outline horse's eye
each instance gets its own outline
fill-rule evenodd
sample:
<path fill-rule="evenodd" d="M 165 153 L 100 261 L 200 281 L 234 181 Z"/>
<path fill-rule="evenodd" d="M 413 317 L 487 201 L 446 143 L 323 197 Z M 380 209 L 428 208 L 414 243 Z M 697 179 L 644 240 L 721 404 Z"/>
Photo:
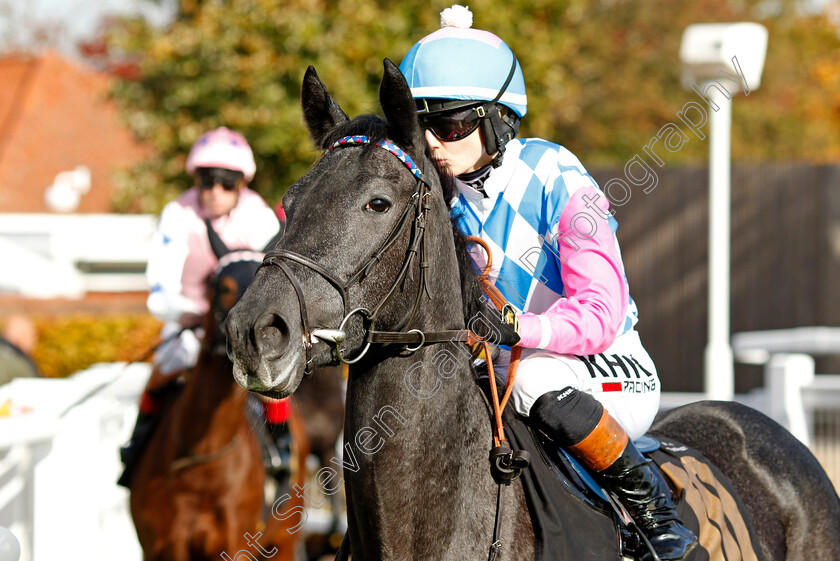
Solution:
<path fill-rule="evenodd" d="M 382 213 L 387 212 L 391 206 L 389 202 L 381 198 L 377 198 L 370 201 L 365 207 L 366 210 L 370 210 L 375 212 Z"/>

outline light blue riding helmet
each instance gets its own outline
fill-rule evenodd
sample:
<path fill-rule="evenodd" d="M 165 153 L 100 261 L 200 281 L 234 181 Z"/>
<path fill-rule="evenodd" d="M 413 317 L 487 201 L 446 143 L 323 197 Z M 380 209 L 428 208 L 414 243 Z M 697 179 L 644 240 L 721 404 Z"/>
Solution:
<path fill-rule="evenodd" d="M 417 103 L 419 113 L 434 114 L 474 105 L 473 119 L 479 119 L 486 154 L 495 155 L 493 166 L 501 165 L 506 143 L 513 139 L 518 132 L 519 120 L 527 113 L 527 96 L 521 67 L 513 52 L 501 38 L 490 32 L 471 28 L 473 16 L 467 7 L 456 5 L 441 12 L 441 28 L 417 42 L 401 61 L 400 68 Z M 509 108 L 512 114 L 498 108 L 496 104 Z"/>
<path fill-rule="evenodd" d="M 432 100 L 495 101 L 510 108 L 520 118 L 527 113 L 527 96 L 521 67 L 511 49 L 501 38 L 490 32 L 472 28 L 472 15 L 468 9 L 458 4 L 441 12 L 442 28 L 421 39 L 409 51 L 400 64 L 400 68 L 408 83 L 414 98 Z M 509 83 L 504 87 L 512 71 Z"/>

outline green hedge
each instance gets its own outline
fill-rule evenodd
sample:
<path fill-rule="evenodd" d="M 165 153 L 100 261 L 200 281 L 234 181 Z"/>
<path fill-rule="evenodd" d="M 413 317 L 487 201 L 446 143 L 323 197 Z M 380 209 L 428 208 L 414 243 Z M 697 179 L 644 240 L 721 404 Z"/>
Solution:
<path fill-rule="evenodd" d="M 44 377 L 64 377 L 99 362 L 135 361 L 144 356 L 159 340 L 161 322 L 147 314 L 96 315 L 79 313 L 65 316 L 47 317 L 32 317 L 38 332 L 38 341 L 32 357 Z"/>

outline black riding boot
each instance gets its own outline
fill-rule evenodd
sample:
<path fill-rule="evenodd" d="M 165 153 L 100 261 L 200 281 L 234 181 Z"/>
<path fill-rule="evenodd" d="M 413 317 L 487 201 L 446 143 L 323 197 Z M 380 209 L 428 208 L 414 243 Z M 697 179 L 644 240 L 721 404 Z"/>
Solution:
<path fill-rule="evenodd" d="M 595 475 L 601 484 L 616 493 L 633 518 L 648 538 L 661 561 L 682 559 L 696 543 L 696 536 L 679 522 L 670 490 L 663 475 L 655 464 L 643 456 L 632 441 L 628 441 L 626 447 L 619 457 L 608 467 Z"/>
<path fill-rule="evenodd" d="M 618 422 L 590 395 L 570 388 L 540 396 L 530 409 L 529 421 L 566 449 L 586 466 L 600 483 L 615 493 L 649 540 L 661 561 L 675 561 L 681 559 L 693 548 L 697 541 L 693 533 L 682 525 L 678 519 L 668 486 L 658 468 L 641 454 Z"/>
<path fill-rule="evenodd" d="M 128 443 L 120 448 L 120 456 L 125 468 L 117 483 L 125 487 L 129 486 L 132 473 L 142 451 L 153 433 L 159 417 L 157 413 L 147 413 L 140 411 L 138 415 L 134 429 Z"/>

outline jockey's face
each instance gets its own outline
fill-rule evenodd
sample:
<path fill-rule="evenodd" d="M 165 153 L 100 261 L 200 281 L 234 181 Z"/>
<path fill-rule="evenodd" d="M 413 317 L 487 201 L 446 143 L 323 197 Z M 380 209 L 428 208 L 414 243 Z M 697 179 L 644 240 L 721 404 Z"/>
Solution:
<path fill-rule="evenodd" d="M 245 183 L 240 181 L 233 190 L 228 190 L 222 185 L 217 183 L 212 187 L 200 187 L 200 202 L 205 211 L 210 218 L 217 218 L 228 214 L 236 205 L 238 200 L 239 192 Z"/>
<path fill-rule="evenodd" d="M 479 127 L 466 137 L 455 141 L 443 141 L 439 139 L 429 130 L 425 130 L 425 137 L 431 150 L 432 158 L 448 167 L 450 172 L 456 176 L 478 170 L 492 161 L 492 156 L 486 154 Z"/>

